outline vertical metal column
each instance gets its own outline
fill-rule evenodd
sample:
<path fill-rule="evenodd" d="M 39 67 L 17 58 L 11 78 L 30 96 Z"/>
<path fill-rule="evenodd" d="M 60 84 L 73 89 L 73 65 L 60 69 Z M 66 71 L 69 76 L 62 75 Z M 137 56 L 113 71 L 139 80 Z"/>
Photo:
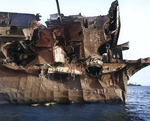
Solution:
<path fill-rule="evenodd" d="M 60 14 L 60 9 L 58 0 L 56 0 L 57 7 L 58 13 L 60 19 L 61 25 L 62 23 L 62 18 Z"/>

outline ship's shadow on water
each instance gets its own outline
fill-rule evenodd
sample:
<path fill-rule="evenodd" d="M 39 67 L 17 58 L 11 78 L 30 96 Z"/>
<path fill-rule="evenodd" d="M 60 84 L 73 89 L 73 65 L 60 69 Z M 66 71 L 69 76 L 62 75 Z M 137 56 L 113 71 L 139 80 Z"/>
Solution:
<path fill-rule="evenodd" d="M 127 102 L 125 105 L 121 104 L 101 104 L 97 103 L 85 104 L 59 104 L 48 106 L 42 105 L 34 106 L 16 105 L 8 104 L 0 105 L 0 121 L 149 121 L 150 117 L 150 103 L 149 99 L 150 91 L 150 87 L 135 87 L 133 88 L 129 87 L 128 90 Z M 142 96 L 145 95 L 145 97 Z"/>

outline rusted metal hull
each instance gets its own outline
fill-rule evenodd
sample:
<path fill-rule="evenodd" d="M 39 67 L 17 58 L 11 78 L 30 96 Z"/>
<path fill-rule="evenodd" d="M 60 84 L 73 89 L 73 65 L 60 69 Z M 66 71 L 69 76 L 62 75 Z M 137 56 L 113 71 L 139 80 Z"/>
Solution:
<path fill-rule="evenodd" d="M 40 77 L 35 76 L 22 71 L 14 70 L 11 69 L 7 67 L 0 67 L 0 102 L 8 102 L 18 104 L 23 104 L 42 103 L 51 102 L 64 103 L 68 103 L 72 102 L 77 103 L 94 102 L 109 103 L 125 103 L 126 95 L 127 88 L 126 88 L 129 77 L 142 68 L 150 64 L 150 58 L 146 58 L 148 59 L 141 59 L 134 62 L 129 61 L 124 63 L 125 65 L 126 66 L 122 65 L 118 68 L 122 68 L 120 70 L 113 73 L 107 73 L 102 75 L 98 78 L 92 77 L 88 74 L 77 75 L 71 76 L 73 75 L 63 75 L 62 74 L 63 78 L 58 77 L 58 73 L 46 75 L 50 77 L 48 79 Z M 110 71 L 113 67 L 113 65 L 111 66 Z M 114 66 L 116 67 L 115 63 Z"/>
<path fill-rule="evenodd" d="M 102 76 L 101 79 L 91 78 L 91 77 L 87 75 L 83 76 L 78 76 L 72 77 L 71 75 L 66 78 L 63 79 L 58 81 L 50 80 L 31 75 L 26 73 L 15 71 L 13 71 L 7 68 L 1 67 L 0 69 L 0 73 L 4 75 L 0 77 L 0 90 L 1 98 L 3 94 L 3 99 L 0 100 L 7 101 L 11 103 L 20 104 L 42 103 L 48 102 L 67 103 L 73 102 L 77 103 L 90 102 L 109 102 L 118 103 L 123 101 L 122 97 L 124 97 L 126 82 L 118 82 L 115 78 L 108 74 Z M 122 83 L 125 83 L 123 87 Z"/>

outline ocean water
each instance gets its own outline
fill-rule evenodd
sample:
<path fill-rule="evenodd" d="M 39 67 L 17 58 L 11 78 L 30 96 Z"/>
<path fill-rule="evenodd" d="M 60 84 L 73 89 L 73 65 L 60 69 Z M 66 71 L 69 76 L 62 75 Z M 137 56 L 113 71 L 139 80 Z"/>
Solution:
<path fill-rule="evenodd" d="M 128 86 L 127 97 L 126 103 L 125 105 L 121 104 L 101 104 L 97 103 L 87 104 L 57 104 L 52 106 L 48 106 L 42 105 L 34 106 L 18 105 L 6 104 L 0 105 L 0 121 L 150 121 L 150 86 Z"/>

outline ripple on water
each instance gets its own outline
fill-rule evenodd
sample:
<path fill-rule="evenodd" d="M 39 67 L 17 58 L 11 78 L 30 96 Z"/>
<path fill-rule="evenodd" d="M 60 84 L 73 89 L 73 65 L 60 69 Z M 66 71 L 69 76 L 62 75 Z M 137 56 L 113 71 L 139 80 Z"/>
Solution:
<path fill-rule="evenodd" d="M 128 86 L 127 95 L 127 99 L 126 108 L 130 114 L 130 115 L 134 116 L 132 115 L 136 115 L 141 119 L 139 120 L 150 121 L 150 107 L 149 109 L 150 105 L 150 87 L 148 86 L 140 86 L 142 87 L 137 86 L 131 87 L 133 86 L 129 87 Z"/>

